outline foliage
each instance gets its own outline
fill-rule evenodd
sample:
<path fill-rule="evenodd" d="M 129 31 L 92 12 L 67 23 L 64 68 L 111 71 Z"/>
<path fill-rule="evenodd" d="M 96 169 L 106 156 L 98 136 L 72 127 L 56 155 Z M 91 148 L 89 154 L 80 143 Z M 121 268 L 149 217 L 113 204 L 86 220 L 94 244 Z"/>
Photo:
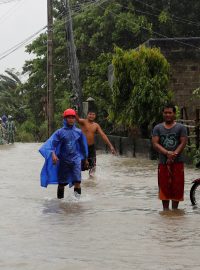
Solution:
<path fill-rule="evenodd" d="M 199 36 L 199 24 L 200 2 L 193 0 L 189 1 L 183 0 L 181 2 L 177 0 L 169 1 L 145 0 L 146 1 L 120 0 L 99 1 L 83 0 L 79 1 L 71 0 L 74 34 L 80 68 L 80 76 L 84 100 L 91 96 L 95 99 L 98 107 L 99 115 L 98 121 L 103 124 L 105 119 L 105 115 L 111 106 L 112 118 L 118 123 L 126 123 L 126 126 L 148 124 L 157 119 L 154 114 L 157 105 L 163 102 L 168 80 L 168 68 L 158 56 L 158 52 L 150 53 L 142 52 L 135 63 L 131 62 L 129 52 L 120 54 L 118 49 L 118 60 L 123 62 L 117 64 L 120 71 L 121 84 L 114 88 L 113 96 L 108 84 L 107 68 L 111 61 L 115 46 L 127 50 L 136 48 L 151 37 L 170 37 Z M 13 114 L 18 123 L 30 122 L 32 129 L 28 134 L 32 134 L 36 141 L 44 135 L 47 116 L 46 102 L 47 75 L 46 71 L 47 61 L 47 33 L 43 33 L 26 48 L 27 52 L 34 55 L 34 59 L 25 62 L 23 73 L 29 78 L 22 84 L 18 73 L 12 71 L 0 77 L 0 113 Z M 54 92 L 55 100 L 55 128 L 59 127 L 62 121 L 61 114 L 64 109 L 70 105 L 71 85 L 71 79 L 69 75 L 68 57 L 65 26 L 66 18 L 65 1 L 55 0 L 53 14 L 54 18 L 53 33 Z M 149 75 L 155 67 L 145 68 L 155 60 L 156 64 L 155 69 L 159 70 L 158 79 L 153 75 Z M 147 106 L 151 101 L 155 102 L 151 112 Z M 123 68 L 127 71 L 127 76 L 123 77 Z M 136 51 L 131 53 L 132 57 L 137 55 Z M 142 76 L 136 78 L 133 72 Z M 166 76 L 164 76 L 164 66 L 166 70 Z M 124 62 L 125 53 L 127 63 Z M 160 59 L 157 63 L 156 56 Z M 146 64 L 141 67 L 141 62 Z M 161 89 L 155 94 L 156 89 Z M 132 69 L 128 68 L 129 63 Z M 163 76 L 163 81 L 159 79 Z M 146 122 L 143 120 L 147 117 Z"/>
<path fill-rule="evenodd" d="M 176 110 L 176 118 L 177 120 L 181 118 L 181 113 L 180 109 L 177 105 L 175 106 Z"/>
<path fill-rule="evenodd" d="M 200 149 L 196 149 L 193 159 L 193 163 L 196 167 L 200 168 Z"/>
<path fill-rule="evenodd" d="M 116 48 L 116 53 L 113 59 L 114 71 L 114 77 L 115 77 L 113 89 L 113 104 L 111 111 L 112 119 L 118 124 L 123 124 L 129 127 L 136 126 L 140 127 L 144 125 L 147 126 L 156 122 L 161 113 L 161 109 L 166 101 L 171 100 L 171 92 L 168 91 L 167 87 L 169 79 L 169 65 L 164 56 L 160 53 L 159 49 L 154 48 L 152 49 L 142 46 L 137 50 L 124 51 L 120 48 Z"/>
<path fill-rule="evenodd" d="M 78 58 L 80 62 L 80 71 L 83 88 L 84 100 L 91 96 L 96 100 L 99 113 L 98 114 L 98 120 L 102 125 L 106 124 L 105 119 L 111 100 L 111 90 L 108 83 L 108 67 L 111 63 L 112 55 L 115 44 L 125 49 L 136 46 L 140 43 L 144 42 L 150 36 L 151 26 L 146 20 L 144 16 L 140 16 L 136 15 L 133 6 L 132 1 L 116 1 L 106 1 L 100 5 L 95 4 L 85 9 L 81 13 L 74 17 L 74 34 L 76 42 L 77 52 Z M 143 25 L 147 29 L 144 33 L 142 29 Z"/>
<path fill-rule="evenodd" d="M 191 1 L 184 0 L 180 1 L 178 0 L 168 1 L 146 0 L 144 1 L 133 1 L 135 9 L 137 14 L 144 14 L 148 22 L 151 22 L 152 26 L 152 32 L 157 33 L 155 37 L 161 37 L 165 36 L 169 37 L 192 37 L 199 36 L 199 21 L 198 17 L 200 12 L 200 2 L 195 0 L 189 0 Z"/>
<path fill-rule="evenodd" d="M 200 168 L 200 149 L 196 149 L 196 145 L 195 144 L 191 144 L 190 147 L 186 146 L 186 148 L 184 152 L 184 153 L 187 158 L 195 167 Z"/>
<path fill-rule="evenodd" d="M 5 113 L 8 115 L 11 115 L 20 123 L 24 121 L 26 117 L 26 103 L 27 99 L 26 92 L 23 88 L 23 85 L 19 77 L 20 75 L 19 73 L 12 69 L 13 70 L 7 70 L 5 71 L 6 75 L 0 74 L 0 105 L 1 103 L 0 109 L 0 113 L 1 115 Z"/>
<path fill-rule="evenodd" d="M 193 94 L 193 98 L 196 99 L 196 98 L 200 98 L 200 87 L 196 89 L 195 89 L 192 94 Z"/>
<path fill-rule="evenodd" d="M 110 64 L 112 60 L 112 54 L 107 53 L 107 54 L 102 53 L 96 60 L 97 61 L 92 61 L 89 66 L 90 68 L 90 72 L 91 76 L 88 76 L 84 83 L 84 93 L 85 97 L 90 97 L 91 94 L 94 99 L 97 106 L 98 117 L 98 121 L 104 126 L 105 126 L 104 119 L 109 106 L 111 104 L 112 100 L 111 94 L 111 90 L 109 85 L 107 73 L 108 73 L 108 67 Z"/>

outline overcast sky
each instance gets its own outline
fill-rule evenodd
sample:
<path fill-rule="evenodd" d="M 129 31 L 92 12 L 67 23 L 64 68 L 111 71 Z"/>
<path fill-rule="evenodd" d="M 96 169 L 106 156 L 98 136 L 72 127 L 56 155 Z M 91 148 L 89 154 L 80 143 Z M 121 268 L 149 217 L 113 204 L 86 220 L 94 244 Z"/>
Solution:
<path fill-rule="evenodd" d="M 0 59 L 6 51 L 19 43 L 23 41 L 30 36 L 35 33 L 47 24 L 47 0 L 14 0 L 11 2 L 2 4 L 2 2 L 7 2 L 5 1 L 0 0 Z M 31 59 L 30 58 L 29 54 L 25 53 L 25 46 L 24 46 L 9 55 L 2 60 L 0 60 L 0 73 L 4 73 L 7 68 L 14 68 L 18 71 L 21 71 L 25 60 Z"/>

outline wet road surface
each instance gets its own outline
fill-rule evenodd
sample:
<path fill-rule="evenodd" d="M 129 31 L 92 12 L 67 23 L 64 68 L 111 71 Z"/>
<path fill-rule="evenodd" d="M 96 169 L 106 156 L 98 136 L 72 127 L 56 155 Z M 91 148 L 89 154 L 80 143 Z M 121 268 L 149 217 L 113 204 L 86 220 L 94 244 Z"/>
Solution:
<path fill-rule="evenodd" d="M 65 199 L 61 200 L 56 199 L 56 186 L 50 186 L 46 189 L 40 187 L 39 178 L 40 171 L 44 161 L 38 152 L 39 144 L 21 144 L 17 143 L 14 145 L 0 146 L 0 176 L 1 180 L 0 191 L 0 241 L 1 245 L 0 254 L 0 269 L 41 270 L 47 269 L 51 270 L 72 270 L 76 269 L 93 270 L 98 270 L 102 269 L 111 270 L 139 269 L 150 270 L 164 269 L 169 270 L 200 269 L 200 258 L 199 254 L 200 238 L 200 209 L 192 207 L 189 198 L 189 190 L 191 186 L 192 179 L 199 177 L 200 171 L 186 167 L 185 201 L 180 204 L 180 211 L 162 212 L 161 202 L 157 198 L 157 162 L 144 159 L 134 159 L 123 157 L 117 157 L 99 153 L 97 161 L 97 171 L 94 179 L 89 179 L 87 171 L 83 173 L 82 195 L 79 200 L 74 197 L 72 189 L 66 188 Z"/>

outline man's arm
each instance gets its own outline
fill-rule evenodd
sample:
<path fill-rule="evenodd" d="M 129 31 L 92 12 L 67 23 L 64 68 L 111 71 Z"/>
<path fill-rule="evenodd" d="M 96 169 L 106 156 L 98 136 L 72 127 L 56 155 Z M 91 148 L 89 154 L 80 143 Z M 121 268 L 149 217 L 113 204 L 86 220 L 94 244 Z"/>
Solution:
<path fill-rule="evenodd" d="M 109 147 L 112 153 L 112 154 L 116 154 L 116 152 L 113 146 L 106 135 L 98 124 L 97 125 L 97 131 L 104 141 Z"/>
<path fill-rule="evenodd" d="M 160 140 L 159 136 L 153 136 L 152 139 L 152 143 L 155 150 L 164 155 L 167 157 L 167 163 L 169 163 L 174 162 L 172 161 L 176 158 L 177 154 L 177 153 L 173 151 L 169 151 L 162 146 L 159 142 Z"/>
<path fill-rule="evenodd" d="M 59 135 L 59 131 L 55 132 L 52 139 L 51 146 L 52 158 L 53 164 L 56 164 L 58 161 L 59 160 L 55 152 L 56 151 L 56 147 L 58 146 L 60 139 Z"/>
<path fill-rule="evenodd" d="M 167 156 L 168 160 L 169 160 L 173 161 L 183 150 L 185 147 L 187 143 L 187 137 L 181 137 L 180 139 L 180 143 L 176 149 L 175 151 L 169 151 L 162 146 L 160 145 L 159 140 L 159 136 L 154 136 L 152 139 L 152 143 L 154 148 L 160 153 Z"/>
<path fill-rule="evenodd" d="M 179 154 L 183 151 L 187 143 L 188 138 L 186 137 L 188 136 L 183 136 L 185 137 L 180 137 L 180 143 L 174 152 L 178 155 Z"/>
<path fill-rule="evenodd" d="M 159 140 L 159 136 L 153 136 L 152 139 L 152 143 L 155 150 L 164 155 L 168 155 L 167 154 L 169 151 L 164 148 L 159 142 L 160 138 Z"/>
<path fill-rule="evenodd" d="M 84 164 L 84 168 L 87 169 L 89 168 L 88 155 L 88 147 L 87 140 L 84 134 L 82 132 L 81 135 L 79 139 L 80 146 L 83 158 Z"/>
<path fill-rule="evenodd" d="M 76 121 L 81 125 L 83 126 L 85 123 L 86 119 L 80 118 L 77 111 L 76 110 L 76 114 L 75 118 L 76 116 Z"/>

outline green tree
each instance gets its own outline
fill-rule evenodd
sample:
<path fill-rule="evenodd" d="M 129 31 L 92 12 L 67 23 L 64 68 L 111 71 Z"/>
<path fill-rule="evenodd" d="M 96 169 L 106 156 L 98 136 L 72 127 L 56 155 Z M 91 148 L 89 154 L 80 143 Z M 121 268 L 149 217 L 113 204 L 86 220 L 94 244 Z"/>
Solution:
<path fill-rule="evenodd" d="M 141 46 L 138 50 L 134 50 L 124 51 L 120 48 L 116 48 L 116 53 L 113 59 L 114 71 L 113 100 L 113 105 L 111 109 L 111 118 L 119 125 L 124 125 L 128 128 L 135 126 L 142 128 L 146 132 L 149 125 L 157 121 L 160 116 L 162 107 L 166 101 L 171 100 L 171 92 L 167 89 L 169 78 L 169 65 L 167 61 L 157 48 L 146 48 L 145 46 Z"/>
<path fill-rule="evenodd" d="M 188 1 L 184 0 L 181 2 L 177 0 L 170 1 L 144 0 L 116 0 L 92 2 L 88 0 L 79 1 L 71 0 L 75 41 L 80 67 L 80 74 L 84 100 L 90 96 L 94 97 L 97 101 L 100 113 L 105 109 L 107 111 L 112 101 L 111 97 L 112 93 L 108 85 L 107 68 L 112 57 L 115 45 L 125 50 L 133 49 L 137 47 L 145 41 L 152 37 L 159 37 L 163 35 L 168 37 L 183 36 L 197 36 L 199 29 L 198 19 L 200 10 L 200 3 L 194 0 Z M 34 123 L 36 132 L 40 134 L 40 127 L 43 131 L 46 118 L 46 82 L 47 34 L 42 34 L 27 47 L 27 52 L 35 55 L 34 59 L 26 62 L 24 68 L 24 72 L 30 75 L 23 89 L 27 92 L 27 104 L 29 109 L 27 113 L 29 120 Z M 54 80 L 55 102 L 55 115 L 57 126 L 59 126 L 61 121 L 61 112 L 70 104 L 71 84 L 69 74 L 68 60 L 65 28 L 66 12 L 63 0 L 60 1 L 54 0 L 54 24 L 53 28 L 54 36 Z M 121 97 L 128 102 L 128 97 L 121 94 Z M 125 77 L 123 80 L 128 84 Z M 127 89 L 131 87 L 127 85 Z"/>
<path fill-rule="evenodd" d="M 74 31 L 77 49 L 77 53 L 80 63 L 81 79 L 83 88 L 84 98 L 91 96 L 97 101 L 99 112 L 108 111 L 111 100 L 111 91 L 108 82 L 108 67 L 111 62 L 113 50 L 115 45 L 122 47 L 123 49 L 134 48 L 151 36 L 151 24 L 147 22 L 144 16 L 136 15 L 133 6 L 132 1 L 127 0 L 123 1 L 118 0 L 116 1 L 108 1 L 104 2 L 100 5 L 96 4 L 92 5 L 76 16 L 74 18 Z M 99 121 L 103 123 L 104 118 L 104 114 L 99 114 Z"/>
<path fill-rule="evenodd" d="M 162 35 L 169 37 L 192 37 L 199 36 L 199 23 L 200 3 L 199 1 L 193 0 L 188 1 L 186 0 L 178 1 L 180 0 L 169 0 L 167 1 L 163 0 L 159 1 L 155 0 L 134 0 L 134 6 L 137 14 L 144 14 L 148 22 L 151 22 L 153 31 L 158 33 L 153 36 L 158 38 Z"/>
<path fill-rule="evenodd" d="M 5 71 L 6 75 L 2 74 L 0 74 L 0 111 L 1 116 L 4 113 L 11 115 L 20 123 L 24 121 L 26 117 L 26 90 L 25 92 L 22 86 L 23 85 L 19 77 L 20 75 L 19 73 L 12 69 L 13 70 L 7 70 Z"/>

